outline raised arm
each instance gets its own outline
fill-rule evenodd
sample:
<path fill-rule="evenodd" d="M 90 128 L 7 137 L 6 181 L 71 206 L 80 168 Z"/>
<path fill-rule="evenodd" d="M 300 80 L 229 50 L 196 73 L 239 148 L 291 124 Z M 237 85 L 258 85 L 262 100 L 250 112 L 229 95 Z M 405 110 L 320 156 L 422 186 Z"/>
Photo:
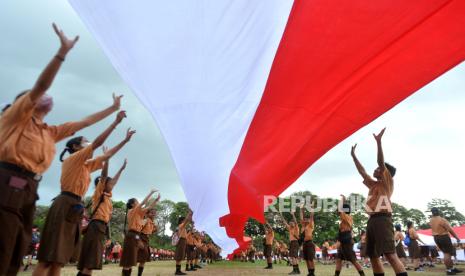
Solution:
<path fill-rule="evenodd" d="M 351 153 L 351 157 L 352 155 L 353 160 L 358 172 L 362 176 L 364 180 L 368 179 L 372 179 L 371 178 L 367 173 L 365 169 L 359 161 L 357 157 L 356 156 L 355 152 L 357 145 L 356 143 L 353 147 L 352 145 Z"/>
<path fill-rule="evenodd" d="M 152 189 L 149 193 L 140 204 L 140 206 L 144 206 L 146 203 L 147 205 L 147 203 L 152 196 L 157 190 L 156 189 Z"/>
<path fill-rule="evenodd" d="M 291 211 L 291 215 L 294 222 L 295 223 L 297 224 L 297 220 L 295 216 L 295 213 Z"/>
<path fill-rule="evenodd" d="M 106 140 L 116 127 L 117 125 L 121 123 L 121 122 L 126 116 L 126 115 L 125 111 L 120 111 L 117 115 L 115 121 L 102 133 L 92 142 L 92 146 L 94 150 L 101 146 Z M 103 156 L 107 156 L 107 154 L 106 154 Z M 110 152 L 111 150 L 107 151 Z"/>
<path fill-rule="evenodd" d="M 443 227 L 446 228 L 449 233 L 456 239 L 457 243 L 460 243 L 461 241 L 461 240 L 450 225 L 447 221 L 444 221 L 442 224 Z"/>
<path fill-rule="evenodd" d="M 279 213 L 284 224 L 287 228 L 289 228 L 289 224 L 288 223 L 281 212 L 279 212 Z"/>
<path fill-rule="evenodd" d="M 378 135 L 374 134 L 373 135 L 377 143 L 377 161 L 379 168 L 383 169 L 384 172 L 385 166 L 384 156 L 383 152 L 382 145 L 381 139 L 382 141 L 382 137 L 386 129 L 387 128 L 385 128 L 381 130 L 381 131 Z"/>
<path fill-rule="evenodd" d="M 161 197 L 160 193 L 157 198 L 149 203 L 147 207 L 146 208 L 146 209 L 150 209 L 154 208 L 159 201 Z"/>
<path fill-rule="evenodd" d="M 53 28 L 60 40 L 61 45 L 57 53 L 42 72 L 31 90 L 30 95 L 32 101 L 35 102 L 49 89 L 67 54 L 74 46 L 78 40 L 80 36 L 76 36 L 73 40 L 68 39 L 62 30 L 58 29 L 54 22 L 53 24 Z"/>
<path fill-rule="evenodd" d="M 78 131 L 82 129 L 92 125 L 102 120 L 120 109 L 122 95 L 116 96 L 113 92 L 113 104 L 110 106 L 100 111 L 90 115 L 86 117 L 79 121 L 75 122 L 75 127 L 76 131 Z"/>
<path fill-rule="evenodd" d="M 136 132 L 136 131 L 130 129 L 130 127 L 127 131 L 125 139 L 123 140 L 117 145 L 109 150 L 108 151 L 104 156 L 104 159 L 108 159 L 110 158 L 120 150 L 123 146 L 129 142 L 131 138 Z"/>
<path fill-rule="evenodd" d="M 106 183 L 106 187 L 105 188 L 106 192 L 108 192 L 112 191 L 112 190 L 119 180 L 120 177 L 122 173 L 125 169 L 127 164 L 127 160 L 125 159 L 123 164 L 121 167 L 112 179 Z M 105 163 L 107 164 L 109 161 L 108 159 Z"/>
<path fill-rule="evenodd" d="M 188 214 L 180 225 L 180 227 L 185 227 L 192 219 L 192 212 L 193 211 L 189 210 Z"/>

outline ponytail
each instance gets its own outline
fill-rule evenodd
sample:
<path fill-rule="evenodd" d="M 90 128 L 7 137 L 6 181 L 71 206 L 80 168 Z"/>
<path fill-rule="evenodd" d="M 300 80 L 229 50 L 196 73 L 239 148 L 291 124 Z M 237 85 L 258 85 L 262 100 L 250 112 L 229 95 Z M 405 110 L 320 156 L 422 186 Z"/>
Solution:
<path fill-rule="evenodd" d="M 74 146 L 78 146 L 81 144 L 83 137 L 84 136 L 77 136 L 79 137 L 75 137 L 67 141 L 65 149 L 64 149 L 60 155 L 60 161 L 62 162 L 64 161 L 64 157 L 67 152 L 71 154 L 72 154 L 77 151 L 74 150 Z"/>

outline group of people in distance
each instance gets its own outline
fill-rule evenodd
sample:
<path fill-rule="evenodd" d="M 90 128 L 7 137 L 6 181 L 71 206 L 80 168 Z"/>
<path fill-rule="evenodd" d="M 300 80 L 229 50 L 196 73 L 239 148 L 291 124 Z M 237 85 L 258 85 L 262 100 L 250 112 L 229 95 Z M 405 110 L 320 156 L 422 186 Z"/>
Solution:
<path fill-rule="evenodd" d="M 378 166 L 374 172 L 372 177 L 367 173 L 355 154 L 357 144 L 351 148 L 351 155 L 357 169 L 369 191 L 366 206 L 366 210 L 369 217 L 366 230 L 361 233 L 360 248 L 363 266 L 357 261 L 354 249 L 354 234 L 352 230 L 353 220 L 351 213 L 351 206 L 346 202 L 346 198 L 342 194 L 339 203 L 338 212 L 340 220 L 338 233 L 335 246 L 337 250 L 336 259 L 335 276 L 339 276 L 342 269 L 342 261 L 351 262 L 360 275 L 365 275 L 363 267 L 367 267 L 370 262 L 375 276 L 385 275 L 382 258 L 390 264 L 397 276 L 408 275 L 406 269 L 406 255 L 403 245 L 404 237 L 400 225 L 396 225 L 396 233 L 393 228 L 391 198 L 394 188 L 393 177 L 396 171 L 394 167 L 384 161 L 384 156 L 381 142 L 385 129 L 377 135 L 373 134 L 377 144 L 377 160 Z M 287 222 L 281 213 L 281 219 L 287 230 L 289 237 L 289 249 L 281 243 L 274 243 L 274 232 L 269 223 L 264 224 L 265 233 L 264 256 L 267 261 L 267 269 L 273 269 L 272 262 L 274 256 L 287 259 L 293 269 L 288 275 L 300 274 L 299 261 L 299 251 L 305 261 L 309 276 L 315 275 L 315 245 L 313 241 L 313 232 L 315 228 L 314 215 L 311 208 L 309 217 L 305 217 L 303 205 L 300 205 L 300 227 L 293 211 L 291 212 L 292 220 Z M 433 208 L 430 223 L 437 247 L 443 252 L 447 275 L 454 275 L 463 272 L 455 268 L 451 258 L 454 250 L 450 235 L 456 238 L 458 244 L 460 244 L 460 239 L 446 220 L 440 216 L 438 208 Z M 412 222 L 407 224 L 408 247 L 409 255 L 413 262 L 414 271 L 423 271 L 420 267 L 420 248 L 418 243 L 419 239 Z M 331 248 L 328 241 L 325 241 L 322 246 L 323 263 L 327 263 L 328 252 Z M 252 245 L 248 252 L 256 252 Z M 273 255 L 273 246 L 276 248 Z"/>

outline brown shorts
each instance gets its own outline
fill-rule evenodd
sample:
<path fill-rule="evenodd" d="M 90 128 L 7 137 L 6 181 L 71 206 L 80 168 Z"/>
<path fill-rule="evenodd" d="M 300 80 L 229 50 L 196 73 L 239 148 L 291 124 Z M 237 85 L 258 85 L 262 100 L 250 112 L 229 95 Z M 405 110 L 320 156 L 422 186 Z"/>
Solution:
<path fill-rule="evenodd" d="M 150 262 L 151 261 L 150 256 L 149 239 L 148 235 L 141 233 L 140 236 L 140 241 L 142 242 L 141 247 L 138 248 L 137 261 L 140 263 Z"/>
<path fill-rule="evenodd" d="M 436 244 L 443 253 L 453 255 L 455 250 L 454 249 L 452 242 L 449 235 L 435 235 L 434 238 L 434 240 Z"/>
<path fill-rule="evenodd" d="M 406 258 L 407 256 L 404 249 L 403 244 L 404 243 L 400 242 L 399 243 L 396 247 L 396 253 L 399 258 Z"/>
<path fill-rule="evenodd" d="M 77 266 L 78 270 L 88 269 L 97 270 L 102 270 L 102 262 L 103 246 L 105 238 L 106 225 L 103 221 L 93 220 L 89 224 L 86 232 L 83 236 L 81 247 L 81 252 Z"/>
<path fill-rule="evenodd" d="M 374 214 L 376 215 L 371 215 L 368 221 L 366 234 L 367 238 L 366 243 L 367 248 L 366 252 L 368 257 L 373 258 L 379 258 L 383 254 L 394 254 L 395 252 L 394 229 L 391 215 L 385 214 Z"/>
<path fill-rule="evenodd" d="M 137 265 L 138 253 L 139 248 L 142 247 L 142 243 L 140 239 L 140 233 L 133 231 L 129 231 L 125 236 L 123 246 L 122 254 L 120 262 L 120 267 L 131 267 Z"/>
<path fill-rule="evenodd" d="M 366 243 L 361 243 L 360 250 L 360 256 L 363 258 L 367 257 L 366 251 L 367 247 L 366 248 Z"/>
<path fill-rule="evenodd" d="M 356 261 L 356 257 L 355 253 L 353 249 L 353 243 L 341 243 L 340 246 L 337 251 L 337 258 L 341 260 L 345 260 L 347 261 L 354 262 Z"/>
<path fill-rule="evenodd" d="M 297 258 L 298 257 L 299 249 L 299 244 L 297 240 L 292 240 L 294 241 L 290 241 L 289 252 L 289 257 L 293 258 Z"/>
<path fill-rule="evenodd" d="M 421 258 L 426 258 L 430 256 L 430 250 L 429 246 L 420 246 L 420 252 Z"/>
<path fill-rule="evenodd" d="M 83 206 L 80 199 L 67 195 L 61 194 L 55 198 L 48 212 L 45 223 L 44 228 L 42 232 L 40 245 L 37 258 L 40 262 L 49 263 L 55 263 L 63 265 L 67 264 L 72 258 L 79 244 L 80 236 L 80 225 L 82 217 Z"/>
<path fill-rule="evenodd" d="M 22 260 L 27 250 L 32 238 L 32 228 L 35 209 L 35 203 L 38 197 L 37 192 L 38 182 L 15 172 L 0 168 L 0 253 L 0 275 L 9 274 L 16 274 L 22 264 Z M 12 176 L 21 178 L 27 181 L 27 184 L 21 189 L 10 186 L 10 180 Z"/>
<path fill-rule="evenodd" d="M 186 247 L 186 252 L 187 260 L 190 261 L 194 260 L 195 256 L 195 245 L 189 245 L 189 243 Z"/>
<path fill-rule="evenodd" d="M 409 257 L 413 259 L 417 259 L 420 258 L 421 254 L 419 245 L 417 240 L 411 239 L 411 241 L 408 247 Z"/>
<path fill-rule="evenodd" d="M 307 240 L 309 241 L 304 241 L 303 246 L 303 256 L 304 260 L 306 260 L 310 261 L 314 260 L 316 251 L 314 243 L 313 244 L 312 240 Z"/>
<path fill-rule="evenodd" d="M 264 256 L 267 258 L 272 257 L 272 245 L 270 245 L 266 244 L 264 247 Z"/>
<path fill-rule="evenodd" d="M 185 259 L 186 255 L 187 240 L 184 238 L 180 238 L 176 246 L 175 259 L 177 261 L 182 261 Z"/>

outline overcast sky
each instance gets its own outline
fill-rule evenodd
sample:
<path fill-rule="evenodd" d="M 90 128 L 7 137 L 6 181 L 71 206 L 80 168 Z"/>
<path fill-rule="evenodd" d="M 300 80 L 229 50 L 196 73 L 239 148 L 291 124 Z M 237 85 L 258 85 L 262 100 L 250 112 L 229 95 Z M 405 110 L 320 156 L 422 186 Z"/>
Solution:
<path fill-rule="evenodd" d="M 28 1 L 24 0 L 3 0 L 0 4 L 0 31 L 2 38 L 0 45 L 0 103 L 9 102 L 21 91 L 30 88 L 43 68 L 57 50 L 59 43 L 50 25 L 55 21 L 69 36 L 79 34 L 81 39 L 68 57 L 49 93 L 55 98 L 55 107 L 46 120 L 50 125 L 78 119 L 112 104 L 111 93 L 124 93 L 123 108 L 128 111 L 128 118 L 109 140 L 108 145 L 114 145 L 124 137 L 126 127 L 131 126 L 139 132 L 127 147 L 112 160 L 110 169 L 113 174 L 126 156 L 129 160 L 128 168 L 113 194 L 115 200 L 125 200 L 130 197 L 143 197 L 152 186 L 159 187 L 163 197 L 176 201 L 185 199 L 176 171 L 167 148 L 154 121 L 114 70 L 110 63 L 67 2 L 63 0 Z M 358 143 L 358 157 L 370 173 L 376 167 L 376 147 L 372 134 L 385 126 L 388 128 L 384 138 L 385 158 L 398 169 L 395 181 L 394 201 L 410 208 L 426 209 L 426 203 L 433 198 L 442 198 L 451 200 L 461 212 L 465 213 L 463 169 L 465 148 L 465 64 L 461 64 L 436 80 L 369 125 L 359 131 L 337 146 L 324 156 L 284 193 L 288 194 L 300 190 L 309 190 L 321 196 L 337 197 L 342 193 L 367 193 L 350 157 L 350 145 Z M 60 162 L 56 159 L 42 181 L 39 190 L 40 199 L 39 204 L 49 204 L 51 199 L 59 192 Z M 113 116 L 81 133 L 92 140 L 113 120 Z M 65 145 L 59 144 L 56 151 L 61 151 Z"/>

